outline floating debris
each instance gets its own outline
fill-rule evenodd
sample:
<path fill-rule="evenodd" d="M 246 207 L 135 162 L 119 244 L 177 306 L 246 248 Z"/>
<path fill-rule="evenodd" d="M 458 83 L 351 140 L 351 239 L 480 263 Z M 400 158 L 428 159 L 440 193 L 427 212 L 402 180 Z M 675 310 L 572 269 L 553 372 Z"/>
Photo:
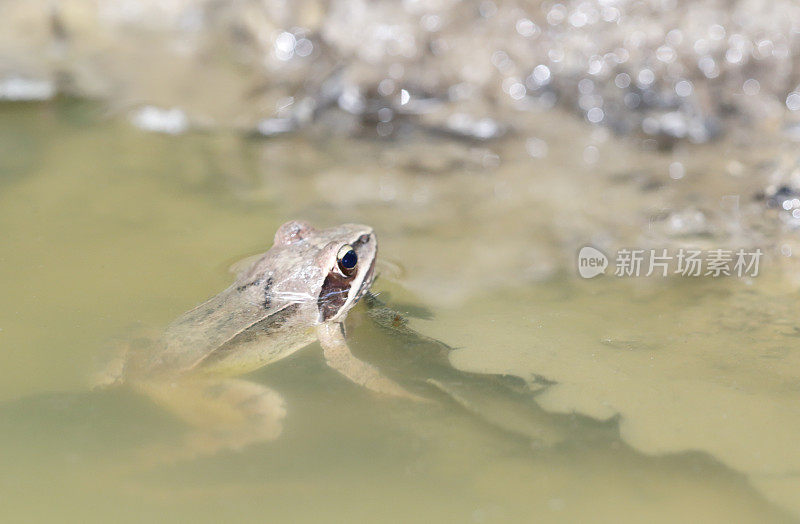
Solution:
<path fill-rule="evenodd" d="M 146 131 L 175 135 L 183 133 L 189 128 L 189 122 L 187 116 L 181 109 L 177 108 L 164 109 L 154 106 L 149 105 L 138 109 L 131 114 L 131 122 L 137 127 Z"/>
<path fill-rule="evenodd" d="M 20 77 L 11 77 L 0 81 L 0 100 L 9 101 L 38 101 L 49 100 L 55 95 L 56 91 L 55 85 L 50 80 L 39 80 Z"/>
<path fill-rule="evenodd" d="M 446 124 L 447 130 L 457 135 L 482 140 L 486 140 L 496 138 L 502 136 L 505 132 L 505 127 L 493 119 L 487 117 L 479 118 L 463 113 L 454 113 L 447 119 Z"/>
<path fill-rule="evenodd" d="M 258 133 L 264 136 L 273 136 L 287 133 L 295 130 L 297 126 L 294 120 L 289 118 L 271 118 L 263 120 L 257 124 L 257 129 Z"/>

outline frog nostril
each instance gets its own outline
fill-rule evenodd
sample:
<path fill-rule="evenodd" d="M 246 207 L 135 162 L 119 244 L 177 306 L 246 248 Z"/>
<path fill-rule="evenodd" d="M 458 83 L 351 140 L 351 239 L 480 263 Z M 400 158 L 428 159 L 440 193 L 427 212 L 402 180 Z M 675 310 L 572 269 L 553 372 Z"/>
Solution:
<path fill-rule="evenodd" d="M 366 234 L 363 235 L 362 235 L 358 238 L 357 242 L 362 244 L 367 243 L 368 243 L 370 239 L 370 235 Z"/>

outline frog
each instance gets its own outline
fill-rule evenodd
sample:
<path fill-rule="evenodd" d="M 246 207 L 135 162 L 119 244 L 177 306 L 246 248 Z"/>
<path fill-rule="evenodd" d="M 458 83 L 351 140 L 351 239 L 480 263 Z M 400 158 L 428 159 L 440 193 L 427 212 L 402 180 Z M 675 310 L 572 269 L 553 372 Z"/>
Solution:
<path fill-rule="evenodd" d="M 377 237 L 370 226 L 349 223 L 325 229 L 316 229 L 306 221 L 292 220 L 278 227 L 269 250 L 240 266 L 233 283 L 221 292 L 180 316 L 153 342 L 135 350 L 128 346 L 117 355 L 94 382 L 97 387 L 128 385 L 185 421 L 195 430 L 180 448 L 183 456 L 212 454 L 224 448 L 237 449 L 255 442 L 273 440 L 281 434 L 286 410 L 284 397 L 266 385 L 242 378 L 246 374 L 285 358 L 318 340 L 328 366 L 352 382 L 377 394 L 414 400 L 423 400 L 382 374 L 378 368 L 355 357 L 348 347 L 344 322 L 349 312 L 367 293 L 375 277 L 375 266 L 378 250 Z"/>

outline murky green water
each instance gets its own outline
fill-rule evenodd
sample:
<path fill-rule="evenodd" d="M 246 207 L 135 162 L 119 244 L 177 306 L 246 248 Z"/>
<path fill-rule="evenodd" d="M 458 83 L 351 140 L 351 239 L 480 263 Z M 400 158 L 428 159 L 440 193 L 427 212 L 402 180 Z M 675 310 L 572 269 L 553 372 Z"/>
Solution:
<path fill-rule="evenodd" d="M 430 135 L 386 143 L 370 137 L 331 137 L 313 130 L 302 136 L 261 141 L 222 134 L 169 137 L 143 133 L 89 105 L 62 101 L 43 105 L 7 105 L 0 108 L 0 284 L 0 485 L 3 520 L 14 521 L 338 521 L 403 522 L 434 519 L 449 522 L 563 521 L 764 522 L 797 519 L 800 461 L 794 436 L 800 432 L 796 300 L 784 259 L 770 258 L 757 279 L 578 279 L 574 270 L 574 248 L 615 231 L 618 241 L 666 242 L 654 225 L 639 236 L 647 216 L 675 201 L 713 201 L 736 190 L 745 196 L 749 183 L 725 178 L 726 144 L 686 152 L 687 179 L 670 182 L 666 168 L 675 158 L 639 152 L 628 143 L 586 132 L 552 114 L 531 125 L 551 145 L 547 160 L 530 159 L 519 139 L 480 145 Z M 422 404 L 383 398 L 355 387 L 326 367 L 316 344 L 251 376 L 283 394 L 288 408 L 283 434 L 275 441 L 177 463 L 148 463 L 157 448 L 176 443 L 187 429 L 147 400 L 125 391 L 89 392 L 85 379 L 110 341 L 158 328 L 230 283 L 227 267 L 237 259 L 266 249 L 277 226 L 288 218 L 304 218 L 323 226 L 349 221 L 373 224 L 381 242 L 382 275 L 375 287 L 391 303 L 413 315 L 411 326 L 456 348 L 451 361 L 459 370 L 516 375 L 540 390 L 530 408 L 559 429 L 551 445 L 535 444 L 449 402 Z M 356 351 L 404 350 L 403 345 L 365 322 L 363 309 L 354 312 L 350 332 Z M 574 149 L 599 144 L 599 161 L 588 164 Z M 644 190 L 649 176 L 666 184 L 662 190 Z M 700 198 L 692 188 L 708 183 Z"/>

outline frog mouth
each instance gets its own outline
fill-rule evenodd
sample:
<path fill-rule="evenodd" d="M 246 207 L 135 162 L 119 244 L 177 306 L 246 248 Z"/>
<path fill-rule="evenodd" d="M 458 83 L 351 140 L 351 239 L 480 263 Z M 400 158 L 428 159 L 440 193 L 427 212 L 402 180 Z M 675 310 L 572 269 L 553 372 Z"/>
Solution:
<path fill-rule="evenodd" d="M 372 261 L 363 280 L 362 281 L 358 291 L 354 298 L 353 303 L 357 303 L 369 290 L 375 279 L 375 271 L 374 273 L 376 257 L 373 257 Z"/>
<path fill-rule="evenodd" d="M 352 304 L 355 305 L 368 291 L 375 279 L 375 265 L 377 257 L 377 246 L 375 246 L 372 255 L 370 265 L 367 269 L 356 293 L 353 298 Z M 352 245 L 358 249 L 370 242 L 375 242 L 373 235 L 365 234 L 359 237 Z"/>

